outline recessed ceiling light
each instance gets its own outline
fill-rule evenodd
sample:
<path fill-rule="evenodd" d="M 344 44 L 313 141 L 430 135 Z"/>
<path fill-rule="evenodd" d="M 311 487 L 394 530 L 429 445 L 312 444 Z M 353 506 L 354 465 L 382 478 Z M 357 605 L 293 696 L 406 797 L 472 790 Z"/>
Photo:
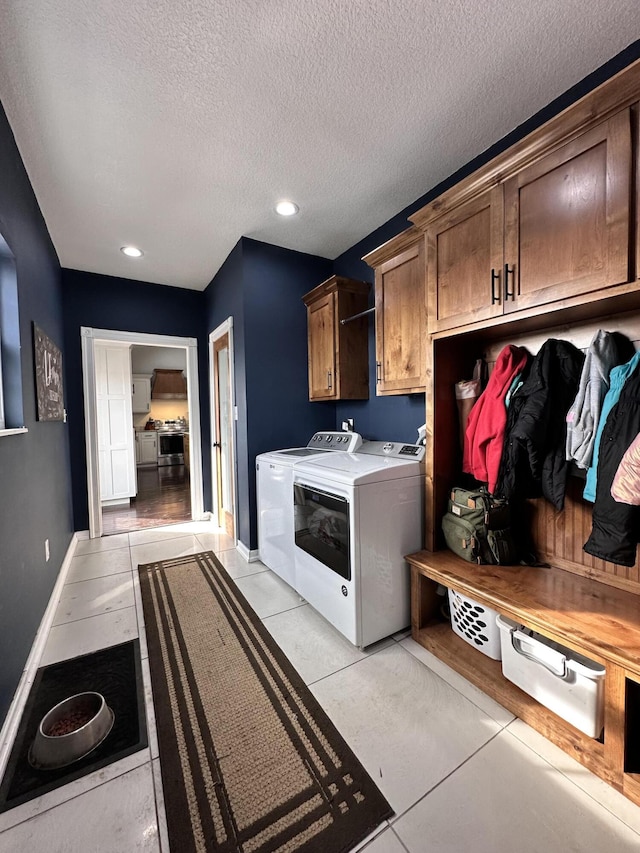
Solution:
<path fill-rule="evenodd" d="M 143 251 L 138 248 L 134 246 L 125 246 L 120 249 L 122 253 L 129 257 L 136 258 L 143 256 Z"/>
<path fill-rule="evenodd" d="M 294 215 L 299 212 L 299 208 L 294 202 L 284 200 L 277 203 L 275 208 L 277 213 L 282 216 L 290 216 Z"/>

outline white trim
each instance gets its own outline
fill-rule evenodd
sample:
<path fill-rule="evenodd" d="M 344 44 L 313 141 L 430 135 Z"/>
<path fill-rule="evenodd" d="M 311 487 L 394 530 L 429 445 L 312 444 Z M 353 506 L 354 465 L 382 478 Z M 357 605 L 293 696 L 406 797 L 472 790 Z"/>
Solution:
<path fill-rule="evenodd" d="M 210 412 L 211 467 L 212 479 L 211 483 L 213 518 L 218 527 L 222 527 L 217 498 L 217 477 L 215 449 L 213 445 L 217 438 L 215 431 L 216 426 L 215 409 L 214 352 L 214 342 L 228 333 L 229 339 L 229 377 L 231 398 L 230 405 L 232 416 L 231 443 L 230 452 L 233 475 L 231 479 L 233 494 L 234 539 L 238 543 L 238 514 L 237 497 L 238 493 L 237 484 L 236 435 L 237 425 L 235 383 L 235 361 L 233 331 L 233 317 L 229 317 L 209 334 L 209 368 Z"/>
<path fill-rule="evenodd" d="M 29 692 L 33 683 L 46 643 L 60 597 L 77 544 L 78 536 L 74 532 L 59 571 L 58 576 L 37 632 L 28 658 L 20 680 L 0 733 L 0 779 L 3 776 L 22 716 Z"/>
<path fill-rule="evenodd" d="M 250 563 L 259 560 L 259 552 L 257 549 L 251 550 L 243 543 L 239 539 L 236 545 L 236 549 L 239 553 L 241 557 Z"/>
<path fill-rule="evenodd" d="M 81 327 L 81 332 L 87 471 L 87 483 L 89 514 L 89 534 L 92 539 L 102 535 L 102 518 L 100 502 L 97 444 L 97 428 L 94 349 L 96 341 L 117 342 L 140 345 L 182 348 L 186 350 L 186 365 L 191 458 L 190 473 L 190 485 L 192 520 L 204 520 L 204 508 L 200 418 L 197 339 Z"/>
<path fill-rule="evenodd" d="M 0 429 L 0 437 L 11 435 L 26 433 L 29 431 L 26 427 L 17 428 Z"/>

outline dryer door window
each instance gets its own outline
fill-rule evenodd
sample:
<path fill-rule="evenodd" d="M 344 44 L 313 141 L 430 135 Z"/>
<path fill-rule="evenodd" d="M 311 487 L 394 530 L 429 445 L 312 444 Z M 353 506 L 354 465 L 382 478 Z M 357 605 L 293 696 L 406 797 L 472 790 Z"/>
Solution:
<path fill-rule="evenodd" d="M 350 515 L 348 499 L 305 484 L 296 483 L 294 487 L 294 506 L 295 540 L 296 545 L 331 570 L 347 580 L 351 580 L 350 541 Z"/>

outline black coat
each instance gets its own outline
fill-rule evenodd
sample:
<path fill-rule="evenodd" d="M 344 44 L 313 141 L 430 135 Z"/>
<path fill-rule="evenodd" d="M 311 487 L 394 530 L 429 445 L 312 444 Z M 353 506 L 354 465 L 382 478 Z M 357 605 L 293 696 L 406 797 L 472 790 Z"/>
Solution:
<path fill-rule="evenodd" d="M 563 509 L 568 464 L 565 459 L 566 427 L 566 415 L 577 394 L 585 354 L 567 341 L 549 339 L 543 345 L 531 364 L 528 376 L 523 384 L 512 396 L 508 412 L 506 431 L 497 489 L 498 495 L 513 499 L 543 496 L 559 510 Z"/>

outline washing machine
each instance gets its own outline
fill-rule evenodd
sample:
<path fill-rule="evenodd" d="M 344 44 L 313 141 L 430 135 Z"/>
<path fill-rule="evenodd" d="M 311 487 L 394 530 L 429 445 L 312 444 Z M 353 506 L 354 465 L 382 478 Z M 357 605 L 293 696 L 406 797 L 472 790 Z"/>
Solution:
<path fill-rule="evenodd" d="M 423 547 L 424 493 L 424 446 L 394 442 L 363 442 L 356 452 L 332 454 L 309 458 L 293 468 L 295 589 L 306 600 L 355 646 L 363 648 L 410 625 L 410 572 L 404 556 Z"/>
<path fill-rule="evenodd" d="M 295 588 L 293 481 L 293 471 L 298 464 L 324 455 L 338 452 L 348 454 L 355 452 L 363 443 L 361 436 L 356 432 L 324 431 L 315 433 L 304 447 L 291 448 L 272 451 L 258 455 L 256 459 L 256 478 L 259 558 L 269 568 L 290 585 Z"/>

